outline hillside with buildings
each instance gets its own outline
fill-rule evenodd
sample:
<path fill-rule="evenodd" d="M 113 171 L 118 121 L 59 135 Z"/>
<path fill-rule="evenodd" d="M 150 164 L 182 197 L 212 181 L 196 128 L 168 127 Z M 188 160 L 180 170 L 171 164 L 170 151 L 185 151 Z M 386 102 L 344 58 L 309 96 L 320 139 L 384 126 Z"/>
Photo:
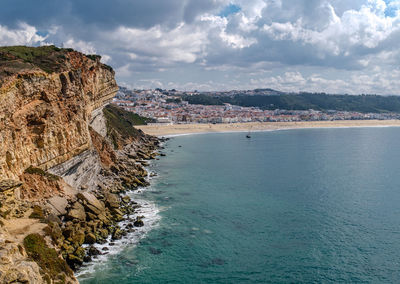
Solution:
<path fill-rule="evenodd" d="M 153 119 L 159 123 L 227 123 L 250 122 L 275 122 L 308 121 L 355 120 L 368 120 L 373 119 L 384 120 L 400 118 L 400 107 L 396 107 L 400 102 L 399 97 L 330 95 L 324 94 L 284 94 L 280 92 L 268 89 L 261 89 L 250 91 L 238 91 L 207 93 L 189 92 L 182 92 L 174 90 L 164 90 L 160 89 L 150 90 L 131 90 L 121 87 L 113 102 L 128 111 L 133 112 L 141 116 Z M 369 109 L 374 111 L 360 111 Z"/>

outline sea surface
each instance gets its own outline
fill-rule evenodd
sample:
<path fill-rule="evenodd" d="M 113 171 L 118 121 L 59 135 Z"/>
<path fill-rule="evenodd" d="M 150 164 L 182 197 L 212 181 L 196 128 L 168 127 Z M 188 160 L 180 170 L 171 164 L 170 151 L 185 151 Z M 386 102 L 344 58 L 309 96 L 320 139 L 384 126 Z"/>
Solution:
<path fill-rule="evenodd" d="M 400 128 L 382 128 L 316 129 L 291 130 L 251 133 L 251 139 L 246 139 L 245 133 L 206 134 L 175 137 L 166 143 L 166 156 L 152 164 L 150 170 L 158 173 L 158 177 L 152 180 L 152 186 L 134 195 L 143 203 L 146 226 L 117 245 L 115 250 L 79 273 L 81 283 L 292 283 L 400 283 Z"/>

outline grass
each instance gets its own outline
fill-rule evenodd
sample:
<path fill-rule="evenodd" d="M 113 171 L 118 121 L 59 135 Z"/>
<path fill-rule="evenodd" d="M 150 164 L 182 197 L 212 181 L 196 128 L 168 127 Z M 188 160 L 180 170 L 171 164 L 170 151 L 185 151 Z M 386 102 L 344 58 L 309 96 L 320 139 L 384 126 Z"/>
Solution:
<path fill-rule="evenodd" d="M 63 50 L 53 45 L 50 46 L 45 46 L 34 48 L 36 47 L 18 46 L 12 46 L 0 47 L 0 52 L 5 52 L 13 55 L 28 62 L 33 62 L 35 58 L 48 56 L 50 53 L 54 52 L 58 52 Z"/>
<path fill-rule="evenodd" d="M 64 259 L 60 258 L 54 248 L 49 248 L 46 243 L 42 235 L 36 234 L 30 234 L 25 238 L 23 243 L 26 251 L 29 257 L 37 263 L 41 269 L 42 273 L 47 281 L 52 280 L 59 280 L 54 283 L 65 283 L 65 277 L 64 273 L 69 276 L 73 276 L 73 272 L 65 261 Z"/>
<path fill-rule="evenodd" d="M 9 61 L 13 59 L 20 59 L 26 63 L 30 63 L 37 66 L 46 72 L 51 73 L 59 70 L 62 64 L 65 59 L 65 54 L 71 49 L 62 49 L 52 45 L 50 46 L 33 47 L 21 46 L 14 46 L 0 47 L 0 61 Z"/>
<path fill-rule="evenodd" d="M 59 176 L 49 173 L 39 168 L 38 168 L 31 166 L 25 170 L 24 173 L 36 175 L 39 175 L 45 177 L 51 181 L 57 181 L 61 178 Z"/>
<path fill-rule="evenodd" d="M 74 51 L 72 48 L 59 48 L 53 45 L 48 46 L 33 47 L 23 46 L 8 46 L 0 47 L 0 88 L 4 82 L 2 81 L 9 76 L 16 74 L 23 70 L 29 70 L 37 67 L 50 74 L 54 72 L 61 72 L 66 70 L 66 62 L 68 53 Z M 96 61 L 102 57 L 98 55 L 86 55 L 86 58 Z M 102 66 L 112 72 L 114 72 L 112 67 L 105 64 Z M 22 73 L 18 76 L 24 76 Z"/>
<path fill-rule="evenodd" d="M 140 133 L 134 126 L 137 125 L 144 125 L 150 122 L 153 122 L 154 120 L 148 118 L 142 117 L 134 113 L 123 110 L 123 109 L 113 105 L 107 105 L 103 110 L 104 115 L 106 119 L 107 132 L 115 148 L 118 148 L 118 141 L 120 136 L 123 139 L 139 137 Z"/>

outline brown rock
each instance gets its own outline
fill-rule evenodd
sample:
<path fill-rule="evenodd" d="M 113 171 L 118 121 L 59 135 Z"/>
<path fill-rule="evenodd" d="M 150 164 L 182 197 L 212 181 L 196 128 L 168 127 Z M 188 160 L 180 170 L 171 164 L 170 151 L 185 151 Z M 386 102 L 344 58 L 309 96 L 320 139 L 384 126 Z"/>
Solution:
<path fill-rule="evenodd" d="M 22 183 L 21 182 L 9 179 L 5 179 L 0 181 L 0 192 L 2 192 L 16 188 L 22 185 Z"/>
<path fill-rule="evenodd" d="M 79 199 L 85 202 L 84 205 L 86 209 L 90 211 L 94 214 L 99 214 L 104 213 L 105 209 L 105 207 L 104 203 L 98 200 L 93 194 L 86 192 L 82 193 L 78 193 L 77 195 L 78 199 Z"/>
<path fill-rule="evenodd" d="M 127 204 L 128 203 L 131 201 L 130 197 L 126 195 L 127 196 L 123 196 L 122 199 L 122 201 Z"/>
<path fill-rule="evenodd" d="M 81 230 L 77 231 L 79 232 L 74 233 L 74 234 L 71 238 L 72 245 L 75 247 L 79 247 L 80 246 L 84 243 L 85 239 L 85 235 L 83 231 Z"/>
<path fill-rule="evenodd" d="M 68 212 L 66 216 L 66 218 L 70 220 L 77 219 L 82 221 L 86 220 L 86 215 L 84 207 L 78 202 L 75 202 L 72 207 Z"/>
<path fill-rule="evenodd" d="M 135 222 L 134 223 L 135 228 L 136 227 L 140 227 L 144 226 L 144 223 L 142 219 L 141 218 L 137 218 Z"/>
<path fill-rule="evenodd" d="M 119 208 L 120 206 L 120 200 L 118 195 L 116 194 L 110 193 L 106 193 L 105 195 L 106 205 L 110 208 Z"/>
<path fill-rule="evenodd" d="M 98 60 L 93 60 L 78 52 L 70 51 L 54 51 L 49 52 L 49 57 L 44 59 L 53 69 L 51 74 L 44 71 L 36 65 L 25 62 L 21 59 L 16 58 L 8 63 L 5 71 L 0 74 L 0 92 L 1 96 L 0 111 L 2 118 L 0 122 L 0 140 L 3 144 L 0 148 L 0 180 L 17 178 L 31 165 L 40 165 L 45 170 L 66 161 L 91 146 L 91 140 L 88 128 L 90 114 L 93 110 L 106 104 L 113 98 L 118 89 L 112 69 L 104 65 Z"/>
<path fill-rule="evenodd" d="M 92 233 L 88 233 L 85 237 L 85 243 L 88 244 L 94 244 L 96 241 L 96 236 Z"/>

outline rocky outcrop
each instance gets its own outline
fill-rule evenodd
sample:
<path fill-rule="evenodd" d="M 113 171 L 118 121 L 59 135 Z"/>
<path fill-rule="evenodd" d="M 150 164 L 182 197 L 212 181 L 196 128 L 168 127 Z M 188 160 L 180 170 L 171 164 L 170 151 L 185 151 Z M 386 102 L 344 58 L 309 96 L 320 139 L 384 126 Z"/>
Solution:
<path fill-rule="evenodd" d="M 58 64 L 55 72 L 49 73 L 35 66 L 29 69 L 22 69 L 9 75 L 0 88 L 0 181 L 6 179 L 16 179 L 27 168 L 32 165 L 45 170 L 68 160 L 91 147 L 91 140 L 88 125 L 90 121 L 92 111 L 103 106 L 112 99 L 117 91 L 117 86 L 112 69 L 100 62 L 98 57 L 90 58 L 78 52 L 61 50 L 55 50 L 50 53 L 63 58 Z M 0 61 L 0 69 L 5 68 L 7 61 Z M 18 57 L 13 59 L 18 61 Z"/>
<path fill-rule="evenodd" d="M 2 249 L 0 251 L 0 259 L 1 263 L 0 276 L 0 283 L 27 283 L 38 284 L 45 283 L 40 273 L 40 269 L 37 263 L 33 261 L 29 261 L 26 253 L 23 247 L 13 242 L 6 243 L 4 233 L 0 235 L 0 245 Z"/>
<path fill-rule="evenodd" d="M 92 246 L 83 246 L 106 241 L 108 235 L 113 240 L 120 239 L 135 227 L 140 227 L 145 224 L 141 217 L 131 217 L 138 205 L 123 193 L 149 184 L 146 180 L 148 174 L 144 167 L 148 160 L 156 158 L 159 140 L 134 128 L 134 119 L 131 114 L 111 105 L 107 105 L 117 90 L 112 68 L 100 63 L 99 56 L 86 56 L 73 50 L 50 47 L 31 48 L 13 47 L 0 50 L 0 283 L 59 283 L 78 283 L 69 268 L 77 269 L 80 265 L 101 253 Z M 117 222 L 129 219 L 128 227 L 121 228 Z M 7 235 L 7 241 L 1 243 L 2 233 Z M 19 57 L 21 50 L 25 53 Z M 54 266 L 58 269 L 48 269 Z"/>

